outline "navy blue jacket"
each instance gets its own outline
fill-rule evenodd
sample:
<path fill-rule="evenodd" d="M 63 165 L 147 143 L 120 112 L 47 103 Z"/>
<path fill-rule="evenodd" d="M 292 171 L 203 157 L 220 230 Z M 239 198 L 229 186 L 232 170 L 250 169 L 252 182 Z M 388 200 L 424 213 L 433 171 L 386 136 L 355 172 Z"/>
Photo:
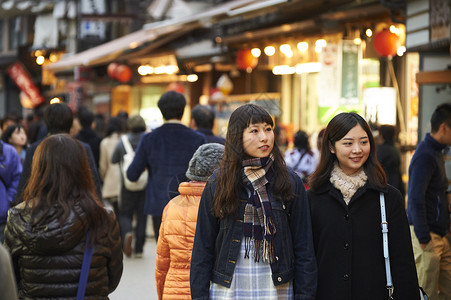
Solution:
<path fill-rule="evenodd" d="M 20 175 L 22 172 L 22 164 L 15 148 L 12 146 L 0 140 L 2 150 L 0 154 L 0 178 L 1 176 L 0 185 L 0 224 L 6 223 L 7 213 L 12 203 L 15 198 L 19 181 Z"/>
<path fill-rule="evenodd" d="M 199 146 L 207 142 L 205 136 L 179 123 L 168 122 L 149 133 L 143 135 L 136 150 L 134 159 L 127 171 L 127 177 L 132 181 L 136 181 L 144 170 L 147 168 L 149 173 L 149 177 L 146 189 L 146 201 L 144 209 L 145 213 L 155 216 L 161 216 L 164 208 L 170 199 L 169 192 L 169 185 L 172 179 L 177 176 L 186 172 L 190 160 Z"/>
<path fill-rule="evenodd" d="M 448 183 L 445 171 L 444 160 L 442 152 L 446 145 L 441 144 L 431 137 L 429 132 L 421 143 L 420 142 L 411 160 L 409 168 L 408 195 L 408 200 L 407 211 L 409 223 L 414 226 L 415 233 L 420 243 L 425 244 L 431 240 L 430 231 L 444 237 L 448 231 L 450 219 L 446 194 Z"/>
<path fill-rule="evenodd" d="M 236 262 L 240 253 L 243 236 L 243 228 L 244 210 L 248 196 L 245 185 L 240 186 L 240 207 L 238 217 L 230 216 L 223 219 L 216 218 L 212 212 L 212 203 L 216 186 L 214 173 L 207 183 L 201 198 L 192 253 L 190 275 L 191 295 L 193 300 L 198 299 L 209 299 L 210 281 L 230 288 Z M 271 264 L 272 278 L 275 286 L 286 283 L 293 280 L 295 299 L 315 299 L 317 280 L 317 268 L 312 239 L 312 232 L 308 201 L 302 180 L 290 170 L 290 178 L 295 197 L 292 201 L 285 203 L 273 199 L 270 183 L 268 191 L 277 233 L 274 238 L 276 261 Z"/>

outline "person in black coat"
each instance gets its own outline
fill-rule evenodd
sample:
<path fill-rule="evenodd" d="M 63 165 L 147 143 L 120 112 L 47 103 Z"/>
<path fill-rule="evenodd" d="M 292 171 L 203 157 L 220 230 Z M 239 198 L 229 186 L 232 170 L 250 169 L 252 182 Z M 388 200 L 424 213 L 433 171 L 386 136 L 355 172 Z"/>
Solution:
<path fill-rule="evenodd" d="M 44 120 L 47 127 L 49 136 L 54 134 L 63 133 L 70 133 L 73 121 L 73 113 L 67 104 L 63 103 L 55 103 L 47 107 L 44 113 Z M 43 138 L 28 146 L 25 160 L 23 164 L 23 171 L 20 178 L 14 203 L 17 204 L 23 201 L 23 192 L 30 178 L 33 157 L 37 147 L 46 138 Z M 95 184 L 95 190 L 97 195 L 101 200 L 101 182 L 90 146 L 83 142 L 81 142 L 87 154 L 90 167 L 90 172 Z"/>
<path fill-rule="evenodd" d="M 379 130 L 380 134 L 384 142 L 377 147 L 377 158 L 381 165 L 384 170 L 387 177 L 387 182 L 399 190 L 404 198 L 405 196 L 405 189 L 404 184 L 402 180 L 401 165 L 401 153 L 399 149 L 395 144 L 395 127 L 391 125 L 380 125 Z"/>
<path fill-rule="evenodd" d="M 376 158 L 375 142 L 370 128 L 364 119 L 356 113 L 341 113 L 333 118 L 327 126 L 324 136 L 320 162 L 317 169 L 311 176 L 309 182 L 311 188 L 308 192 L 311 214 L 314 245 L 318 267 L 318 279 L 317 300 L 379 300 L 388 299 L 389 295 L 386 285 L 386 274 L 383 247 L 381 220 L 380 193 L 384 194 L 388 227 L 388 243 L 391 273 L 394 289 L 393 298 L 397 300 L 413 300 L 420 299 L 417 275 L 411 241 L 409 226 L 406 215 L 404 201 L 399 191 L 386 183 L 385 173 Z"/>
<path fill-rule="evenodd" d="M 92 129 L 92 125 L 94 120 L 94 113 L 85 107 L 80 107 L 77 114 L 78 119 L 82 127 L 80 131 L 74 136 L 78 140 L 88 144 L 90 147 L 93 154 L 97 169 L 99 167 L 100 145 L 102 138 L 96 134 L 96 132 Z"/>

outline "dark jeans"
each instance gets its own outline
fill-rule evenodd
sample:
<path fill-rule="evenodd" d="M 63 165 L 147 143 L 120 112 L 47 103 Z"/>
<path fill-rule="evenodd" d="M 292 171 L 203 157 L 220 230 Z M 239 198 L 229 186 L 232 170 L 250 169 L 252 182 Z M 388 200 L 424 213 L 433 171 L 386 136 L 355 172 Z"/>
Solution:
<path fill-rule="evenodd" d="M 136 214 L 137 223 L 135 230 L 135 238 L 134 253 L 142 253 L 145 240 L 146 236 L 147 214 L 144 214 L 144 204 L 145 202 L 144 191 L 141 192 L 131 192 L 134 193 L 142 193 L 143 196 L 139 195 L 134 195 L 134 197 L 123 197 L 121 202 L 121 206 L 119 212 L 119 222 L 121 233 L 122 241 L 125 241 L 125 235 L 129 232 L 133 232 L 133 227 L 132 223 L 133 219 L 133 215 Z"/>
<path fill-rule="evenodd" d="M 4 233 L 6 225 L 6 223 L 4 224 L 0 224 L 0 244 L 3 244 L 4 242 Z"/>

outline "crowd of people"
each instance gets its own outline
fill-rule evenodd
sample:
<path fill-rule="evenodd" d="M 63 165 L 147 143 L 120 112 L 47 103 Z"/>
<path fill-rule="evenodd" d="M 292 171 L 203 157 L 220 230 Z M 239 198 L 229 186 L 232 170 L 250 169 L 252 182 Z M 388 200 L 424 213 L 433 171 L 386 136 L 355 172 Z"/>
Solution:
<path fill-rule="evenodd" d="M 214 134 L 215 112 L 208 104 L 193 106 L 189 127 L 181 122 L 187 102 L 182 94 L 168 90 L 157 102 L 165 123 L 150 130 L 142 116 L 122 112 L 106 119 L 81 106 L 75 113 L 63 102 L 36 109 L 35 115 L 26 122 L 14 116 L 5 116 L 1 122 L 0 161 L 0 299 L 72 299 L 81 295 L 106 300 L 119 284 L 123 269 L 123 255 L 136 259 L 142 258 L 146 239 L 147 220 L 150 215 L 157 247 L 155 276 L 158 299 L 375 299 L 420 299 L 421 288 L 434 300 L 451 300 L 450 197 L 442 150 L 451 145 L 451 103 L 440 104 L 431 116 L 431 130 L 417 148 L 410 164 L 407 184 L 402 180 L 400 155 L 394 125 L 380 126 L 376 137 L 367 122 L 357 112 L 338 113 L 316 136 L 316 146 L 312 147 L 309 134 L 300 129 L 290 136 L 265 109 L 255 104 L 244 104 L 231 113 L 225 138 Z M 86 259 L 90 265 L 85 291 L 80 288 L 85 270 L 82 265 Z"/>

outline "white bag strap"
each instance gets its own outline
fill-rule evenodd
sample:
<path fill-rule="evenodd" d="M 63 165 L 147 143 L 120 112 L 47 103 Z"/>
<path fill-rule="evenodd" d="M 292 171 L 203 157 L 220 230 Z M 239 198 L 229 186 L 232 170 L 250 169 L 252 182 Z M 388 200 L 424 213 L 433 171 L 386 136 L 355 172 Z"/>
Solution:
<path fill-rule="evenodd" d="M 121 136 L 121 139 L 122 141 L 127 154 L 133 154 L 134 152 L 132 147 L 129 141 L 127 136 L 125 134 Z"/>
<path fill-rule="evenodd" d="M 386 278 L 387 284 L 387 288 L 389 292 L 389 299 L 392 299 L 392 296 L 394 288 L 392 282 L 390 264 L 389 254 L 388 239 L 388 223 L 386 218 L 386 214 L 385 203 L 384 193 L 381 192 L 380 195 L 381 220 L 381 224 L 383 237 L 383 251 L 385 262 Z"/>

